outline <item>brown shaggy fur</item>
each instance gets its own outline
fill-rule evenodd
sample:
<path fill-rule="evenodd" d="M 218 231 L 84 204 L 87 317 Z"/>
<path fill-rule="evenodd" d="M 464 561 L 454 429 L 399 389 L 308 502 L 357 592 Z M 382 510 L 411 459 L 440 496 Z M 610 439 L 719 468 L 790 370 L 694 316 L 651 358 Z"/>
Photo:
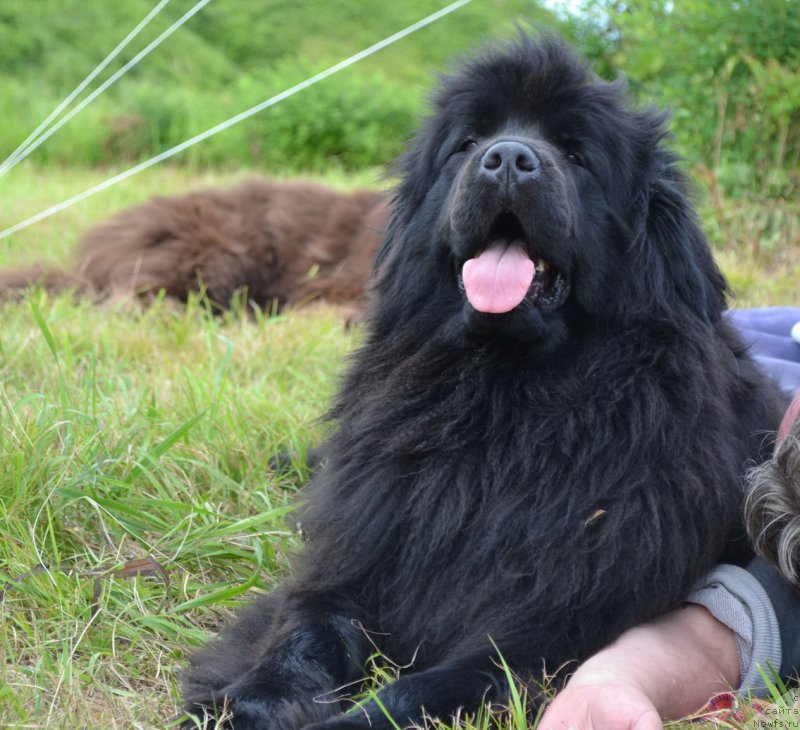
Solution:
<path fill-rule="evenodd" d="M 121 212 L 88 230 L 79 244 L 79 262 L 72 270 L 58 270 L 38 265 L 25 270 L 0 270 L 0 297 L 10 298 L 38 282 L 51 292 L 72 289 L 80 296 L 115 300 L 138 297 L 147 299 L 162 290 L 169 296 L 185 302 L 190 292 L 204 290 L 213 307 L 226 308 L 235 294 L 246 289 L 249 302 L 263 309 L 321 301 L 346 307 L 347 316 L 357 316 L 361 310 L 376 248 L 382 237 L 387 216 L 385 196 L 373 191 L 339 192 L 313 182 L 251 179 L 229 189 L 210 188 L 178 196 L 160 197 Z"/>

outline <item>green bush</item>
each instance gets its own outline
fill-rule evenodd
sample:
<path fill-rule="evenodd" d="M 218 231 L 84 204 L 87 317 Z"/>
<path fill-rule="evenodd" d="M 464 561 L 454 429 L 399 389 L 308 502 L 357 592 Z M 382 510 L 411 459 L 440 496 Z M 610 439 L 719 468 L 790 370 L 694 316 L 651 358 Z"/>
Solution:
<path fill-rule="evenodd" d="M 492 37 L 513 34 L 514 22 L 562 29 L 587 54 L 600 74 L 611 78 L 623 70 L 640 100 L 671 108 L 677 148 L 693 167 L 711 171 L 724 194 L 791 197 L 800 185 L 800 19 L 795 0 L 627 0 L 583 0 L 581 12 L 557 20 L 534 0 L 481 0 L 368 59 L 182 154 L 177 160 L 206 165 L 260 165 L 277 171 L 320 170 L 332 164 L 344 170 L 385 164 L 401 150 L 421 110 L 432 70 L 446 69 L 454 58 Z M 446 4 L 446 0 L 408 0 L 403 3 L 373 3 L 367 15 L 362 0 L 321 3 L 310 0 L 264 0 L 258 3 L 215 0 L 98 100 L 38 149 L 32 159 L 42 163 L 111 163 L 142 160 L 207 129 Z M 109 3 L 104 0 L 0 0 L 0 106 L 15 113 L 0 115 L 0 157 L 14 149 L 87 72 L 154 6 L 150 0 Z M 174 0 L 106 72 L 104 78 L 192 6 L 192 0 Z"/>
<path fill-rule="evenodd" d="M 800 186 L 800 17 L 795 0 L 741 0 L 731 3 L 708 0 L 633 0 L 623 3 L 612 0 L 586 0 L 587 13 L 569 22 L 572 34 L 604 74 L 613 75 L 622 69 L 635 92 L 643 99 L 671 108 L 678 148 L 690 163 L 714 170 L 726 193 L 739 195 L 744 192 L 787 197 Z"/>
<path fill-rule="evenodd" d="M 106 158 L 103 142 L 107 134 L 109 116 L 113 115 L 113 105 L 106 99 L 101 98 L 83 112 L 75 122 L 67 123 L 32 153 L 31 158 L 42 164 L 63 163 L 102 164 Z M 29 79 L 18 80 L 14 79 L 0 83 L 0 109 L 13 110 L 13 114 L 0 114 L 0 159 L 4 159 L 51 113 L 57 102 L 51 98 L 31 93 L 32 84 Z M 20 122 L 27 119 L 25 124 Z"/>
<path fill-rule="evenodd" d="M 381 71 L 357 74 L 347 71 L 332 77 L 263 112 L 256 121 L 260 158 L 269 167 L 313 170 L 333 164 L 346 170 L 383 163 L 397 156 L 416 121 L 421 105 L 418 91 L 391 80 Z M 316 68 L 303 60 L 279 64 L 259 87 L 279 91 L 312 74 Z"/>
<path fill-rule="evenodd" d="M 268 0 L 247 4 L 236 0 L 215 0 L 33 154 L 38 163 L 110 163 L 142 160 L 210 128 L 447 4 L 446 0 L 408 0 L 403 3 L 374 3 L 366 15 L 362 0 L 319 3 L 312 0 Z M 451 58 L 477 45 L 489 35 L 508 35 L 515 21 L 553 20 L 534 0 L 485 0 L 467 7 L 378 54 L 182 154 L 177 160 L 206 165 L 261 165 L 277 171 L 320 170 L 331 165 L 347 170 L 383 165 L 397 155 L 416 122 L 432 70 L 444 67 Z M 152 7 L 151 0 L 109 3 L 104 0 L 37 0 L 23 5 L 16 0 L 0 0 L 0 103 L 16 113 L 0 118 L 0 152 L 11 151 Z M 96 82 L 95 87 L 189 8 L 193 0 L 173 0 Z"/>

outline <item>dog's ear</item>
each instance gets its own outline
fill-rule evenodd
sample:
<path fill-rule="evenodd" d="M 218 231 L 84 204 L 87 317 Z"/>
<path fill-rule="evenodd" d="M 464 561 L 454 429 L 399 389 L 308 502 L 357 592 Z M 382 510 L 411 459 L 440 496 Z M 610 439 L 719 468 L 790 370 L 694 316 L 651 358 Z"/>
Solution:
<path fill-rule="evenodd" d="M 449 128 L 446 123 L 446 114 L 442 112 L 429 118 L 409 143 L 405 152 L 389 166 L 387 174 L 391 177 L 400 178 L 400 183 L 396 188 L 390 205 L 391 213 L 384 240 L 375 260 L 375 271 L 379 271 L 390 257 L 391 252 L 400 244 L 409 228 L 413 228 L 412 219 L 428 195 L 438 171 L 436 161 L 441 150 L 445 147 Z M 447 107 L 447 101 L 443 93 L 437 106 Z"/>
<path fill-rule="evenodd" d="M 716 323 L 726 307 L 727 284 L 716 264 L 707 241 L 686 192 L 686 181 L 673 167 L 667 167 L 650 185 L 643 225 L 644 244 L 653 265 L 645 264 L 645 278 L 651 294 L 667 304 L 684 304 L 697 316 L 709 323 Z"/>

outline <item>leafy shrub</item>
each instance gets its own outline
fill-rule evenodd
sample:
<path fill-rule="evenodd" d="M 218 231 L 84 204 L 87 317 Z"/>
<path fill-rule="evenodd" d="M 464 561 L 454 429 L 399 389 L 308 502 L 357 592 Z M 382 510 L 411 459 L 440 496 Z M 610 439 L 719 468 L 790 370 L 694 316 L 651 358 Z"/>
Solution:
<path fill-rule="evenodd" d="M 585 0 L 586 13 L 570 21 L 571 32 L 603 73 L 612 75 L 623 69 L 638 96 L 671 108 L 678 147 L 691 164 L 704 164 L 716 173 L 726 193 L 756 192 L 762 195 L 789 196 L 800 183 L 797 171 L 800 151 L 800 17 L 794 0 L 740 0 L 734 4 L 709 0 L 633 0 L 623 3 L 612 0 Z"/>
<path fill-rule="evenodd" d="M 419 91 L 389 79 L 380 71 L 357 74 L 347 71 L 329 78 L 264 112 L 258 120 L 261 159 L 270 167 L 297 169 L 318 169 L 331 163 L 346 169 L 351 169 L 384 163 L 396 157 L 414 126 L 421 106 Z M 303 60 L 279 64 L 266 78 L 262 88 L 281 90 L 312 74 L 315 67 Z"/>
<path fill-rule="evenodd" d="M 215 0 L 40 148 L 31 159 L 41 163 L 98 163 L 144 159 L 211 127 L 446 4 L 446 0 L 407 0 L 402 3 L 373 3 L 367 15 L 362 0 L 321 3 L 310 0 L 262 0 L 257 3 Z M 398 153 L 415 122 L 432 68 L 439 68 L 489 35 L 510 33 L 514 20 L 533 21 L 553 18 L 534 0 L 487 0 L 471 5 L 356 66 L 183 153 L 177 160 L 201 164 L 259 164 L 282 171 L 319 170 L 331 164 L 347 169 L 384 164 Z M 153 6 L 152 0 L 128 0 L 121 4 L 101 0 L 37 0 L 33 3 L 0 0 L 0 103 L 15 113 L 0 119 L 0 152 L 11 151 Z M 100 83 L 190 7 L 190 0 L 176 0 L 165 8 L 95 83 Z M 37 90 L 26 98 L 22 87 Z"/>

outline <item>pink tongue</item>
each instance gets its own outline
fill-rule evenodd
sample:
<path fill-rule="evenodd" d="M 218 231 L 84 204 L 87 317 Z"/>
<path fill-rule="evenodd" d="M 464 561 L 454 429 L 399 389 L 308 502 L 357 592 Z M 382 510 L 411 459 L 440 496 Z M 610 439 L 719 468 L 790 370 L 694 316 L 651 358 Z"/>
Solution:
<path fill-rule="evenodd" d="M 478 256 L 465 262 L 462 271 L 462 277 L 468 301 L 477 311 L 497 314 L 510 311 L 522 302 L 533 280 L 535 265 L 522 246 L 518 243 L 503 239 L 495 242 Z"/>

